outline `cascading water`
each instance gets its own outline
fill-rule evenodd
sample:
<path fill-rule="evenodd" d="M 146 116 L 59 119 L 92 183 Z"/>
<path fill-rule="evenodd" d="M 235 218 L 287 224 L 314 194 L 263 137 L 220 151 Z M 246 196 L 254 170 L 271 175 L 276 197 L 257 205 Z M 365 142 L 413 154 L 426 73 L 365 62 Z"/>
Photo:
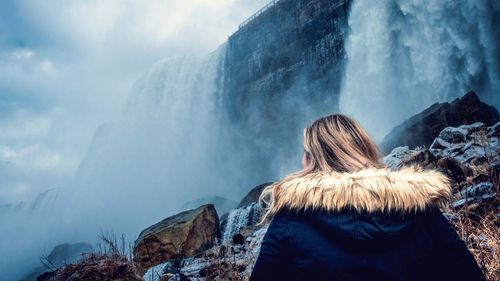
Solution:
<path fill-rule="evenodd" d="M 117 228 L 125 226 L 136 231 L 159 219 L 178 211 L 180 206 L 189 199 L 217 194 L 222 194 L 230 188 L 232 175 L 221 176 L 222 170 L 229 163 L 222 163 L 217 160 L 224 149 L 224 142 L 219 135 L 222 123 L 217 114 L 217 102 L 220 89 L 221 66 L 224 58 L 224 46 L 207 56 L 187 56 L 162 60 L 155 64 L 135 86 L 122 118 L 115 123 L 110 131 L 104 132 L 108 136 L 98 137 L 97 145 L 92 148 L 82 165 L 75 181 L 78 198 L 91 198 L 89 207 L 83 203 L 82 210 L 109 208 L 113 227 Z M 123 212 L 136 209 L 141 211 L 123 216 Z M 110 227 L 109 221 L 103 223 L 102 227 Z M 147 222 L 143 222 L 145 217 L 149 218 Z"/>
<path fill-rule="evenodd" d="M 487 101 L 499 105 L 500 57 L 500 32 L 498 19 L 500 15 L 500 2 L 493 0 L 478 1 L 472 0 L 465 1 L 445 0 L 440 1 L 426 0 L 393 0 L 387 1 L 355 0 L 351 8 L 349 24 L 351 30 L 346 47 L 348 61 L 345 82 L 340 99 L 340 110 L 353 116 L 369 129 L 373 136 L 379 139 L 397 124 L 435 102 L 446 101 L 461 96 L 470 90 L 475 90 Z"/>
<path fill-rule="evenodd" d="M 180 206 L 191 199 L 221 193 L 232 187 L 232 175 L 221 176 L 221 168 L 230 163 L 221 163 L 217 160 L 225 142 L 218 136 L 221 124 L 216 110 L 219 92 L 221 88 L 219 84 L 225 52 L 223 45 L 216 51 L 205 56 L 169 58 L 159 61 L 136 83 L 122 117 L 111 125 L 105 125 L 96 131 L 93 142 L 73 181 L 66 186 L 39 196 L 33 205 L 37 212 L 10 212 L 6 215 L 0 214 L 0 231 L 6 237 L 16 237 L 16 243 L 0 240 L 0 253 L 12 253 L 11 258 L 0 260 L 0 268 L 9 270 L 2 272 L 7 279 L 17 280 L 21 278 L 16 271 L 28 272 L 45 252 L 49 252 L 54 245 L 70 241 L 94 243 L 102 231 L 110 231 L 119 234 L 124 233 L 128 240 L 133 240 L 142 229 L 178 211 Z M 35 242 L 32 236 L 35 228 L 38 236 Z"/>
<path fill-rule="evenodd" d="M 123 232 L 131 239 L 142 229 L 175 212 L 185 202 L 195 198 L 216 195 L 239 195 L 241 189 L 256 183 L 239 176 L 265 181 L 277 179 L 280 165 L 287 173 L 300 162 L 300 130 L 307 122 L 336 108 L 335 95 L 344 65 L 342 59 L 345 50 L 348 61 L 340 102 L 340 110 L 354 116 L 379 139 L 396 124 L 434 102 L 448 100 L 462 95 L 472 88 L 484 98 L 499 104 L 500 30 L 497 22 L 500 17 L 500 2 L 493 0 L 478 1 L 430 0 L 353 0 L 353 5 L 342 11 L 342 20 L 350 7 L 348 42 L 344 47 L 345 20 L 333 21 L 314 5 L 292 5 L 290 9 L 304 9 L 300 12 L 293 11 L 282 22 L 291 26 L 279 35 L 269 28 L 265 31 L 238 31 L 242 38 L 234 41 L 233 55 L 238 54 L 242 64 L 226 61 L 225 45 L 207 56 L 173 58 L 162 60 L 153 66 L 135 86 L 122 117 L 113 124 L 103 126 L 96 132 L 93 143 L 74 180 L 69 187 L 45 194 L 34 206 L 44 209 L 43 215 L 24 214 L 1 217 L 0 232 L 21 242 L 0 241 L 0 252 L 22 255 L 31 250 L 29 258 L 9 254 L 10 260 L 0 260 L 0 268 L 11 268 L 28 260 L 37 261 L 40 252 L 48 252 L 54 244 L 70 241 L 93 242 L 101 230 Z M 299 50 L 307 36 L 299 36 L 288 57 L 277 60 L 275 56 L 282 46 L 266 47 L 260 40 L 272 41 L 273 37 L 286 37 L 299 30 L 295 24 L 302 24 L 302 29 L 318 35 L 318 43 L 305 50 Z M 225 242 L 244 227 L 254 223 L 260 215 L 253 205 L 230 212 L 223 236 Z M 267 65 L 287 60 L 299 56 L 295 65 L 286 65 L 264 75 L 262 80 L 241 81 L 241 76 L 224 79 L 231 72 L 243 75 Z M 284 79 L 300 65 L 322 69 L 310 75 Z M 308 25 L 315 16 L 318 24 L 332 23 L 331 34 L 319 36 L 321 30 Z M 228 110 L 238 117 L 230 126 L 218 113 Z M 235 89 L 221 93 L 226 79 Z M 40 240 L 31 243 L 33 228 Z M 240 120 L 246 118 L 248 127 L 244 130 Z M 322 77 L 314 83 L 308 77 Z M 322 68 L 333 66 L 333 73 Z M 56 226 L 69 232 L 54 230 Z M 9 272 L 1 273 L 9 279 Z M 268 23 L 276 23 L 273 17 Z M 256 143 L 248 147 L 244 143 Z"/>
<path fill-rule="evenodd" d="M 254 225 L 260 220 L 262 213 L 262 209 L 259 204 L 255 203 L 249 204 L 249 206 L 232 210 L 228 215 L 227 222 L 224 228 L 224 231 L 222 237 L 222 241 L 227 241 L 231 240 L 233 236 L 247 226 Z"/>

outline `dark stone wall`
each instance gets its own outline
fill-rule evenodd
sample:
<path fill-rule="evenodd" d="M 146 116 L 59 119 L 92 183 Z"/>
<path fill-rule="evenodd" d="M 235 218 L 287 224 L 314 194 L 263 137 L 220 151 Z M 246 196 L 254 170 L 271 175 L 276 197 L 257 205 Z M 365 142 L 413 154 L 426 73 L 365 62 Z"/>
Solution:
<path fill-rule="evenodd" d="M 229 37 L 226 47 L 223 105 L 226 118 L 237 127 L 239 133 L 235 142 L 242 144 L 240 148 L 248 151 L 250 155 L 247 165 L 258 163 L 263 181 L 272 180 L 276 173 L 276 168 L 284 163 L 275 163 L 300 158 L 301 132 L 303 127 L 315 118 L 338 110 L 338 99 L 344 71 L 345 56 L 344 43 L 348 30 L 347 24 L 350 1 L 320 0 L 281 0 L 259 16 L 249 22 Z"/>

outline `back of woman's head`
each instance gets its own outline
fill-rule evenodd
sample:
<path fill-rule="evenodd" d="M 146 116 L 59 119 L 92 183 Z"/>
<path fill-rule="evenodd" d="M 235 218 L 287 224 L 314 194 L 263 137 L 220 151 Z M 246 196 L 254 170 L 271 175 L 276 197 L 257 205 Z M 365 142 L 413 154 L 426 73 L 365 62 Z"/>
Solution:
<path fill-rule="evenodd" d="M 304 168 L 303 170 L 288 176 L 284 179 L 269 186 L 264 189 L 260 197 L 260 201 L 266 206 L 266 210 L 263 216 L 262 222 L 266 221 L 270 218 L 282 207 L 275 204 L 277 197 L 281 190 L 289 186 L 297 186 L 300 182 L 307 181 L 307 178 L 314 178 L 323 174 L 340 173 L 354 173 L 366 168 L 382 168 L 383 164 L 379 161 L 377 148 L 364 129 L 356 122 L 352 119 L 346 116 L 338 114 L 334 114 L 316 120 L 308 127 L 304 129 L 304 156 L 303 160 Z M 300 205 L 300 201 L 295 203 Z"/>
<path fill-rule="evenodd" d="M 383 166 L 379 161 L 378 150 L 376 146 L 362 127 L 354 120 L 344 115 L 338 114 L 334 114 L 320 118 L 315 121 L 308 127 L 304 129 L 304 146 L 305 156 L 308 163 L 307 172 L 354 172 L 366 168 Z"/>

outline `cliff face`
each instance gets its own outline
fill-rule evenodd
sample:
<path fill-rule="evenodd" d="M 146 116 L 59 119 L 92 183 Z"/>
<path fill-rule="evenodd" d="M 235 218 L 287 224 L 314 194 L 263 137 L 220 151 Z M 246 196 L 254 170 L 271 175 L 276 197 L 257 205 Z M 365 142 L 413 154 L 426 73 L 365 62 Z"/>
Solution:
<path fill-rule="evenodd" d="M 264 11 L 258 16 L 246 23 L 228 39 L 226 50 L 223 105 L 228 119 L 239 127 L 243 133 L 240 137 L 247 143 L 246 147 L 252 149 L 258 155 L 265 155 L 268 148 L 281 159 L 290 157 L 287 153 L 296 149 L 301 128 L 314 118 L 329 113 L 337 111 L 339 95 L 345 60 L 344 42 L 347 34 L 347 24 L 350 1 L 312 0 L 280 0 Z M 262 164 L 262 173 L 271 172 L 273 168 L 269 168 L 263 163 L 270 162 L 265 156 L 259 156 L 258 162 Z M 283 145 L 276 151 L 275 141 Z"/>

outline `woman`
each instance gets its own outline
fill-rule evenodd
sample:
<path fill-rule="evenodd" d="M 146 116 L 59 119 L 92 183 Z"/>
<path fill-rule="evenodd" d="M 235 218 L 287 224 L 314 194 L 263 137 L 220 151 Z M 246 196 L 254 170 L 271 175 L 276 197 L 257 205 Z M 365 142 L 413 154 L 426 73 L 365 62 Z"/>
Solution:
<path fill-rule="evenodd" d="M 437 171 L 426 171 L 416 168 L 404 168 L 397 171 L 389 171 L 379 160 L 377 148 L 364 130 L 354 120 L 342 115 L 331 115 L 317 120 L 304 131 L 304 142 L 303 171 L 293 174 L 265 189 L 261 198 L 269 205 L 264 219 L 272 219 L 262 244 L 250 281 L 269 280 L 484 280 L 483 274 L 465 245 L 439 210 L 450 196 L 450 186 L 446 177 Z"/>

